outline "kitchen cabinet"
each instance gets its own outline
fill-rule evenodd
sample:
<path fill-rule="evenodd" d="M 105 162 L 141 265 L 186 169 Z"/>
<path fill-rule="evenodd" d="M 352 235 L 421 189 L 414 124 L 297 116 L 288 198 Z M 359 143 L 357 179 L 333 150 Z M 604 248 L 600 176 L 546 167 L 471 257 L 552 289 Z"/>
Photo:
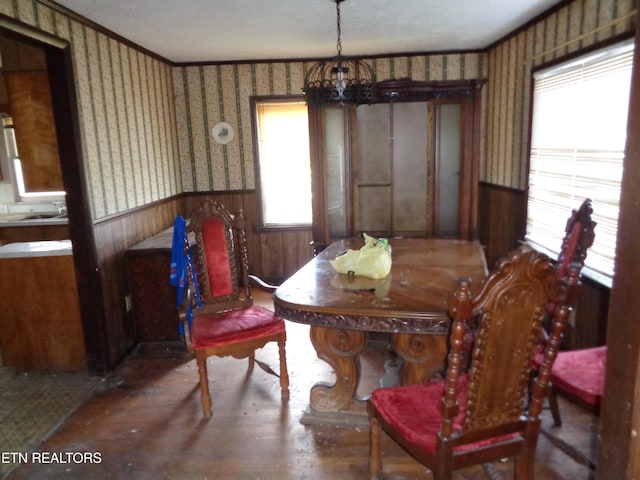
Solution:
<path fill-rule="evenodd" d="M 68 239 L 62 241 L 18 242 L 0 246 L 0 313 L 0 346 L 4 365 L 14 367 L 17 371 L 54 373 L 86 370 L 86 355 L 71 243 Z"/>
<path fill-rule="evenodd" d="M 69 238 L 69 231 L 67 222 L 59 224 L 48 224 L 44 222 L 36 222 L 29 224 L 22 224 L 18 226 L 8 226 L 0 222 L 0 245 L 16 242 L 24 242 L 50 240 L 64 240 Z M 12 222 L 13 225 L 18 222 Z"/>

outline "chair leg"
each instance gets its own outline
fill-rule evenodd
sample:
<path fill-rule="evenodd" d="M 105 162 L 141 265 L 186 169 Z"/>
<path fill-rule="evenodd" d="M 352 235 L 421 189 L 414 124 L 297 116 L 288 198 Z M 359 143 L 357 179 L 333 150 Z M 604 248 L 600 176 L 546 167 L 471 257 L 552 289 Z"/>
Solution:
<path fill-rule="evenodd" d="M 451 480 L 453 475 L 454 468 L 453 467 L 453 462 L 452 451 L 449 455 L 441 452 L 435 462 L 434 465 L 429 467 L 432 472 L 434 480 Z"/>
<path fill-rule="evenodd" d="M 280 374 L 281 398 L 285 400 L 289 398 L 289 380 L 287 364 L 286 357 L 285 340 L 280 340 L 278 343 L 279 352 L 280 368 Z"/>
<path fill-rule="evenodd" d="M 209 388 L 208 381 L 207 362 L 207 358 L 198 356 L 197 358 L 197 362 L 200 380 L 201 406 L 202 404 L 203 416 L 205 418 L 210 418 L 212 415 L 212 411 L 211 407 L 212 405 Z"/>
<path fill-rule="evenodd" d="M 381 457 L 380 442 L 381 430 L 379 422 L 374 416 L 370 416 L 370 441 L 369 464 L 370 479 L 378 479 L 381 469 Z"/>
<path fill-rule="evenodd" d="M 534 462 L 530 459 L 526 453 L 518 455 L 515 459 L 514 464 L 514 478 L 517 480 L 530 480 L 534 479 Z"/>
<path fill-rule="evenodd" d="M 255 351 L 253 351 L 248 357 L 248 372 L 252 372 L 254 368 L 255 364 Z"/>
<path fill-rule="evenodd" d="M 525 455 L 518 455 L 514 460 L 514 480 L 524 480 L 533 479 L 534 477 L 530 475 L 530 468 L 529 461 L 523 457 Z"/>
<path fill-rule="evenodd" d="M 515 480 L 533 480 L 535 477 L 535 458 L 537 446 L 537 441 L 540 429 L 540 420 L 529 422 L 524 433 L 524 443 L 522 451 L 515 457 L 514 468 L 514 476 Z"/>
<path fill-rule="evenodd" d="M 558 402 L 557 394 L 552 388 L 549 394 L 548 398 L 550 409 L 554 423 L 554 426 L 560 427 L 562 424 L 562 422 Z"/>

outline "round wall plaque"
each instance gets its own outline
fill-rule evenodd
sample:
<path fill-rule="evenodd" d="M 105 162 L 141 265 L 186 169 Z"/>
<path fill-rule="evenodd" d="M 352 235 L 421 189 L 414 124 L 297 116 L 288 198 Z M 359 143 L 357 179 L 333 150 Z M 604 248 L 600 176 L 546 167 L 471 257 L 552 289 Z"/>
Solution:
<path fill-rule="evenodd" d="M 232 141 L 234 137 L 234 132 L 233 128 L 229 123 L 225 122 L 219 122 L 212 128 L 211 133 L 214 140 L 218 143 L 222 144 L 226 144 Z"/>

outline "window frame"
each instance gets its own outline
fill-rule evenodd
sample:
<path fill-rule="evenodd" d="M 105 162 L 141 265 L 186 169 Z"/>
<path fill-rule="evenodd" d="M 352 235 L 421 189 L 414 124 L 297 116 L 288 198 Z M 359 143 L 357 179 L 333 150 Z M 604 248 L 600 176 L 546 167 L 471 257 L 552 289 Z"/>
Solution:
<path fill-rule="evenodd" d="M 576 62 L 583 58 L 595 55 L 602 51 L 613 50 L 629 44 L 633 45 L 633 38 L 625 35 L 580 51 L 539 66 L 532 70 L 529 121 L 529 138 L 527 156 L 526 212 L 525 221 L 525 240 L 537 249 L 553 258 L 557 258 L 560 250 L 566 219 L 571 213 L 571 209 L 576 209 L 587 198 L 594 198 L 590 195 L 576 195 L 575 190 L 572 189 L 571 195 L 573 199 L 572 205 L 568 209 L 562 224 L 556 229 L 559 239 L 557 244 L 551 245 L 543 244 L 530 237 L 529 213 L 530 207 L 532 164 L 532 159 L 534 148 L 534 128 L 536 77 L 551 70 L 558 69 Z M 615 264 L 616 233 L 613 242 L 614 253 L 611 265 L 611 274 L 602 271 L 591 267 L 588 255 L 582 272 L 585 276 L 599 284 L 611 288 L 613 279 Z M 597 198 L 594 202 L 594 220 L 598 222 L 598 205 Z M 625 150 L 626 142 L 622 144 L 623 159 L 626 154 Z M 598 239 L 598 229 L 596 225 L 596 242 Z M 617 232 L 619 222 L 615 221 L 616 231 Z M 557 202 L 553 202 L 559 209 L 560 207 Z"/>
<path fill-rule="evenodd" d="M 256 213 L 257 223 L 255 227 L 257 231 L 284 230 L 311 230 L 313 223 L 313 217 L 310 223 L 286 223 L 276 224 L 274 223 L 266 224 L 264 220 L 263 190 L 260 163 L 260 152 L 258 120 L 258 105 L 261 103 L 278 103 L 305 102 L 305 95 L 271 95 L 261 96 L 257 95 L 255 96 L 250 96 L 250 109 L 252 128 L 252 136 L 253 150 L 256 205 L 257 209 Z"/>

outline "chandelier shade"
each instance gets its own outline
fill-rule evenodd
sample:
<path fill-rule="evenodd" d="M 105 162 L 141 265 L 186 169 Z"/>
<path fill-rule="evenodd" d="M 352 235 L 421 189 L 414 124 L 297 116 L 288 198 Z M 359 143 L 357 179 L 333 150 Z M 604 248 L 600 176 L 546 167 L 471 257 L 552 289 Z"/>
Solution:
<path fill-rule="evenodd" d="M 336 2 L 337 20 L 337 56 L 332 59 L 322 60 L 312 66 L 308 71 L 305 77 L 305 84 L 303 88 L 307 104 L 313 105 L 330 104 L 368 104 L 373 102 L 375 98 L 376 83 L 375 72 L 370 65 L 359 59 L 342 56 L 340 13 L 340 3 L 345 0 L 332 0 Z"/>

